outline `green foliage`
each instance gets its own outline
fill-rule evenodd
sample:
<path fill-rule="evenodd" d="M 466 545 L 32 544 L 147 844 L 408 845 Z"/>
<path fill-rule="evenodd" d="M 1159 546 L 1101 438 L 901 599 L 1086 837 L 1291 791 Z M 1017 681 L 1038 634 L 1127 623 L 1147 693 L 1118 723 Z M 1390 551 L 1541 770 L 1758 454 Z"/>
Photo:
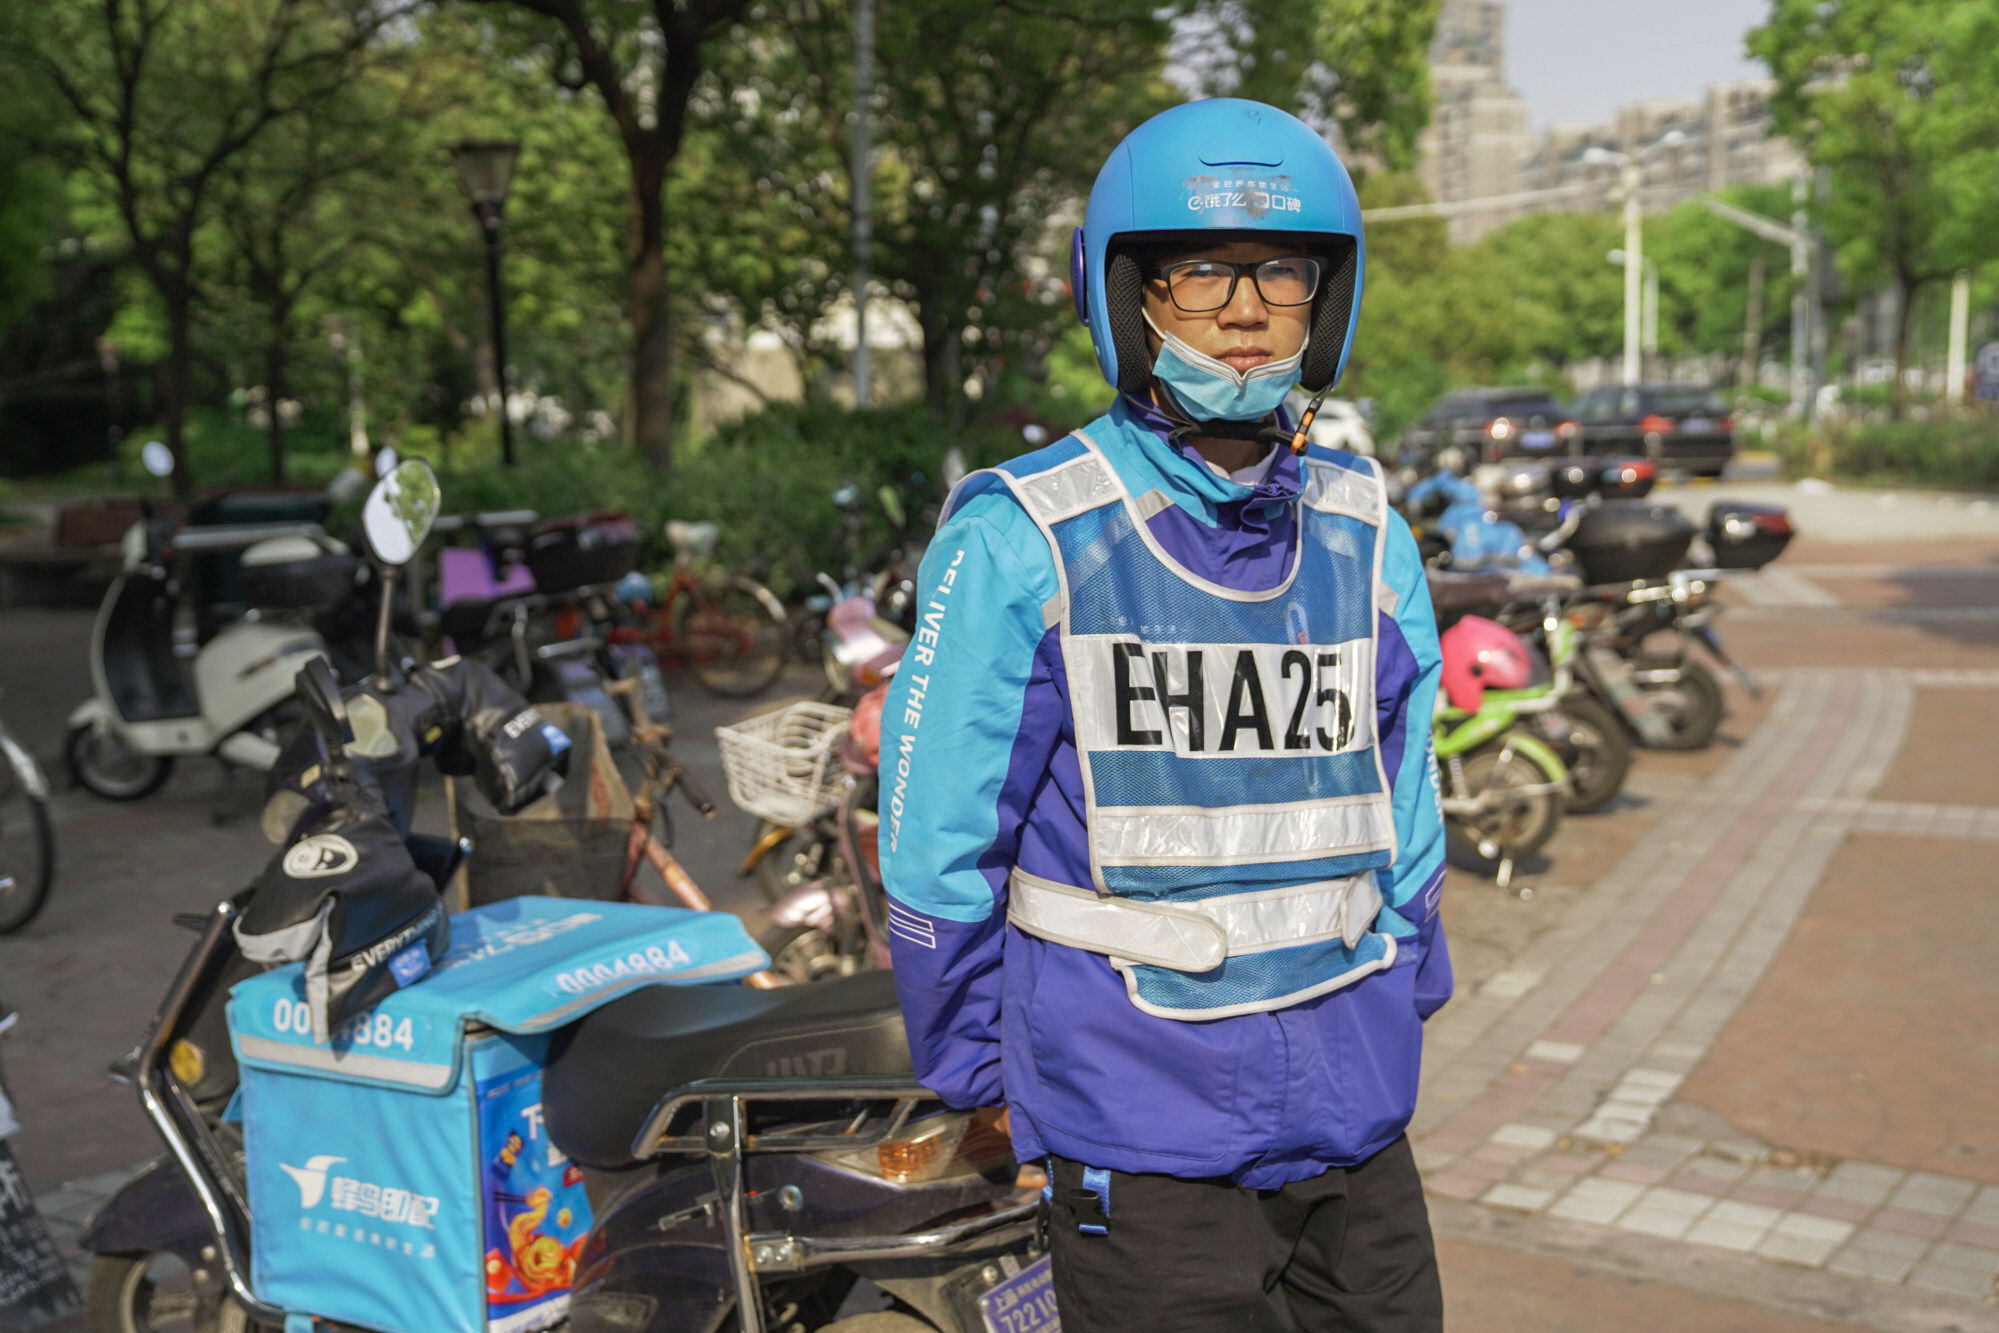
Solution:
<path fill-rule="evenodd" d="M 41 87 L 0 79 L 0 326 L 4 324 L 47 287 L 47 266 L 42 257 L 61 212 L 63 175 L 55 161 L 34 147 L 36 140 L 65 121 L 60 106 Z M 23 20 L 21 11 L 0 16 L 0 47 L 11 38 L 11 29 Z"/>
<path fill-rule="evenodd" d="M 1442 0 L 1196 0 L 1189 7 L 1175 57 L 1195 78 L 1202 94 L 1254 97 L 1322 125 L 1334 125 L 1358 175 L 1375 161 L 1397 171 L 1413 166 L 1416 140 L 1429 119 L 1432 101 L 1427 58 Z"/>
<path fill-rule="evenodd" d="M 667 507 L 674 517 L 715 522 L 723 529 L 719 557 L 729 564 L 758 563 L 765 581 L 783 597 L 809 588 L 819 570 L 839 576 L 844 564 L 842 515 L 828 497 L 849 480 L 872 498 L 883 485 L 896 487 L 912 517 L 941 493 L 940 470 L 946 450 L 956 444 L 974 469 L 1026 451 L 1018 435 L 1004 426 L 971 426 L 956 432 L 941 431 L 920 403 L 858 411 L 782 404 L 727 426 L 679 461 Z M 865 560 L 894 537 L 878 504 L 868 504 L 860 559 Z"/>
<path fill-rule="evenodd" d="M 843 515 L 829 497 L 850 480 L 871 498 L 884 486 L 894 487 L 912 517 L 939 496 L 942 457 L 956 443 L 972 467 L 987 466 L 1024 451 L 1019 435 L 1004 425 L 976 425 L 954 434 L 941 433 L 920 403 L 861 411 L 786 403 L 742 419 L 683 452 L 666 486 L 631 449 L 572 441 L 527 442 L 512 470 L 498 466 L 496 451 L 475 432 L 454 439 L 449 450 L 436 441 L 412 440 L 408 452 L 428 458 L 438 469 L 447 512 L 527 508 L 547 516 L 603 508 L 630 512 L 645 538 L 647 564 L 657 570 L 671 559 L 662 528 L 668 518 L 715 522 L 723 532 L 716 558 L 726 566 L 752 569 L 782 597 L 809 591 L 819 570 L 839 576 L 846 561 Z M 878 504 L 867 505 L 860 558 L 864 561 L 896 538 Z"/>
<path fill-rule="evenodd" d="M 231 410 L 204 408 L 191 412 L 184 435 L 186 453 L 204 488 L 269 486 L 270 480 L 268 433 L 246 423 Z M 288 433 L 289 449 L 288 485 L 300 487 L 323 487 L 351 463 L 343 424 L 317 412 L 306 417 Z M 119 450 L 119 473 L 126 478 L 145 478 L 139 455 L 145 441 L 160 439 L 160 429 L 149 424 L 126 435 Z"/>
<path fill-rule="evenodd" d="M 1830 168 L 1830 191 L 1818 219 L 1848 277 L 1860 283 L 1894 283 L 1904 296 L 1897 336 L 1897 372 L 1907 362 L 1910 313 L 1923 286 L 1999 256 L 1999 238 L 1990 224 L 1999 200 L 1999 7 L 1985 0 L 1773 0 L 1769 21 L 1749 36 L 1749 49 L 1768 64 L 1778 85 L 1771 103 L 1779 129 L 1800 141 L 1813 163 Z"/>
<path fill-rule="evenodd" d="M 989 0 L 931 0 L 923 5 L 888 5 L 878 21 L 886 173 L 901 180 L 875 218 L 877 272 L 913 301 L 922 331 L 930 408 L 940 420 L 962 418 L 962 383 L 974 369 L 995 380 L 1009 360 L 1038 365 L 1069 314 L 1066 227 L 1049 225 L 1085 194 L 1106 156 L 1129 130 L 1180 97 L 1161 80 L 1167 25 L 1150 0 L 1062 0 L 1033 7 L 994 7 Z"/>
<path fill-rule="evenodd" d="M 1832 477 L 1882 484 L 1908 484 L 1979 490 L 1999 489 L 1999 423 L 1987 417 L 1844 424 L 1809 433 L 1796 428 L 1779 431 L 1775 445 L 1788 475 Z"/>

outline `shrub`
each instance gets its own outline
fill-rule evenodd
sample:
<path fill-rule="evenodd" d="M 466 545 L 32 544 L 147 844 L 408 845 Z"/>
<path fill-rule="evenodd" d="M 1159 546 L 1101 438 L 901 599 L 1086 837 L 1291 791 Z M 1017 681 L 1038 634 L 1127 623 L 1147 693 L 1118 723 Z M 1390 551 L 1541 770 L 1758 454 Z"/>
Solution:
<path fill-rule="evenodd" d="M 447 512 L 525 508 L 546 515 L 612 507 L 630 512 L 646 540 L 646 567 L 660 569 L 672 558 L 662 532 L 666 518 L 715 522 L 722 532 L 717 558 L 728 566 L 751 568 L 782 597 L 793 597 L 810 588 L 818 570 L 839 576 L 848 560 L 843 515 L 830 500 L 835 489 L 852 480 L 867 497 L 857 558 L 864 563 L 896 537 L 875 495 L 883 485 L 895 487 L 913 526 L 924 522 L 923 510 L 941 496 L 940 467 L 947 448 L 957 443 L 974 469 L 1026 450 L 1017 433 L 1002 425 L 980 425 L 951 436 L 932 423 L 921 404 L 855 411 L 825 404 L 779 404 L 726 426 L 682 451 L 666 485 L 630 450 L 617 444 L 516 439 L 517 466 L 502 468 L 481 449 L 406 441 L 406 451 L 426 456 L 437 466 Z"/>
<path fill-rule="evenodd" d="M 268 432 L 242 423 L 229 410 L 204 408 L 191 411 L 184 428 L 183 442 L 198 489 L 244 486 L 255 487 L 269 486 L 271 478 Z M 345 433 L 331 416 L 310 411 L 285 433 L 286 485 L 293 487 L 320 487 L 328 484 L 350 461 Z M 120 470 L 131 486 L 147 480 L 139 458 L 145 442 L 163 437 L 159 427 L 147 426 L 125 435 L 120 448 Z"/>
<path fill-rule="evenodd" d="M 1974 489 L 1999 489 L 1999 424 L 1988 418 L 1962 418 L 1912 422 L 1854 423 L 1831 426 L 1808 433 L 1793 427 L 1779 431 L 1776 446 L 1790 475 L 1833 476 L 1864 481 Z"/>
<path fill-rule="evenodd" d="M 921 525 L 923 510 L 941 496 L 940 470 L 947 450 L 957 444 L 971 468 L 986 466 L 1027 450 L 1017 433 L 1000 425 L 971 426 L 953 435 L 938 427 L 920 404 L 858 410 L 782 403 L 728 425 L 677 461 L 667 508 L 672 517 L 716 522 L 723 532 L 718 556 L 730 565 L 759 564 L 763 579 L 782 597 L 811 585 L 818 570 L 839 577 L 848 561 L 843 515 L 830 498 L 848 480 L 857 484 L 866 498 L 858 550 L 851 557 L 864 563 L 896 537 L 875 495 L 884 485 L 895 488 L 912 525 Z"/>

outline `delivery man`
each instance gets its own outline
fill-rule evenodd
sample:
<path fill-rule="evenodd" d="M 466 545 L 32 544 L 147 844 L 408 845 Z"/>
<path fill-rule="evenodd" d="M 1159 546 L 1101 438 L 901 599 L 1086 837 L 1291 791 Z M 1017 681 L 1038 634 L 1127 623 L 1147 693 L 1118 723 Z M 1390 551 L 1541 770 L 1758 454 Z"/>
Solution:
<path fill-rule="evenodd" d="M 959 484 L 920 571 L 920 622 L 883 714 L 882 835 L 896 977 L 918 1076 L 955 1107 L 1006 1106 L 1018 1157 L 1050 1161 L 1049 1240 L 1064 1331 L 1429 1330 L 1442 1327 L 1434 1246 L 1405 1128 L 1416 1099 L 1422 1021 L 1449 997 L 1451 968 L 1437 919 L 1444 841 L 1429 727 L 1441 659 L 1419 553 L 1372 460 L 1314 447 L 1276 409 L 1295 383 L 1320 396 L 1340 377 L 1359 310 L 1365 250 L 1349 173 L 1323 139 L 1293 116 L 1251 101 L 1218 98 L 1169 109 L 1132 132 L 1100 171 L 1073 247 L 1074 294 L 1116 402 L 1087 428 Z"/>

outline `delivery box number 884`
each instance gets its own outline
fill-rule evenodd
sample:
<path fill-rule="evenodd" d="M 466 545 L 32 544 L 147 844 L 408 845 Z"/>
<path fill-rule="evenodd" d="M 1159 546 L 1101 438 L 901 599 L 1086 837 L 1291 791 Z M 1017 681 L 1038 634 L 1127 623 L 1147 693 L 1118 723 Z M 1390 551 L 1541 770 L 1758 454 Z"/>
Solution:
<path fill-rule="evenodd" d="M 416 1048 L 419 1038 L 411 1018 L 406 1016 L 399 1020 L 385 1012 L 357 1014 L 334 1028 L 331 1035 L 335 1046 L 395 1048 L 408 1052 Z M 311 1033 L 310 1009 L 304 1001 L 279 999 L 274 1006 L 273 1025 L 278 1032 Z"/>

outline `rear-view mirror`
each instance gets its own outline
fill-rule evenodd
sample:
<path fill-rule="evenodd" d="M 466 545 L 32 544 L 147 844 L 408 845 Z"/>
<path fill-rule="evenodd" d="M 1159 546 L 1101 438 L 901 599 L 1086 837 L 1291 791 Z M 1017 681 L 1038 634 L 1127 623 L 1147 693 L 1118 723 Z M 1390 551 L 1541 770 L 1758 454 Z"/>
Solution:
<path fill-rule="evenodd" d="M 363 507 L 363 525 L 371 547 L 382 563 L 398 567 L 409 563 L 426 538 L 440 511 L 441 495 L 437 479 L 428 464 L 417 458 L 400 463 L 379 481 Z"/>

